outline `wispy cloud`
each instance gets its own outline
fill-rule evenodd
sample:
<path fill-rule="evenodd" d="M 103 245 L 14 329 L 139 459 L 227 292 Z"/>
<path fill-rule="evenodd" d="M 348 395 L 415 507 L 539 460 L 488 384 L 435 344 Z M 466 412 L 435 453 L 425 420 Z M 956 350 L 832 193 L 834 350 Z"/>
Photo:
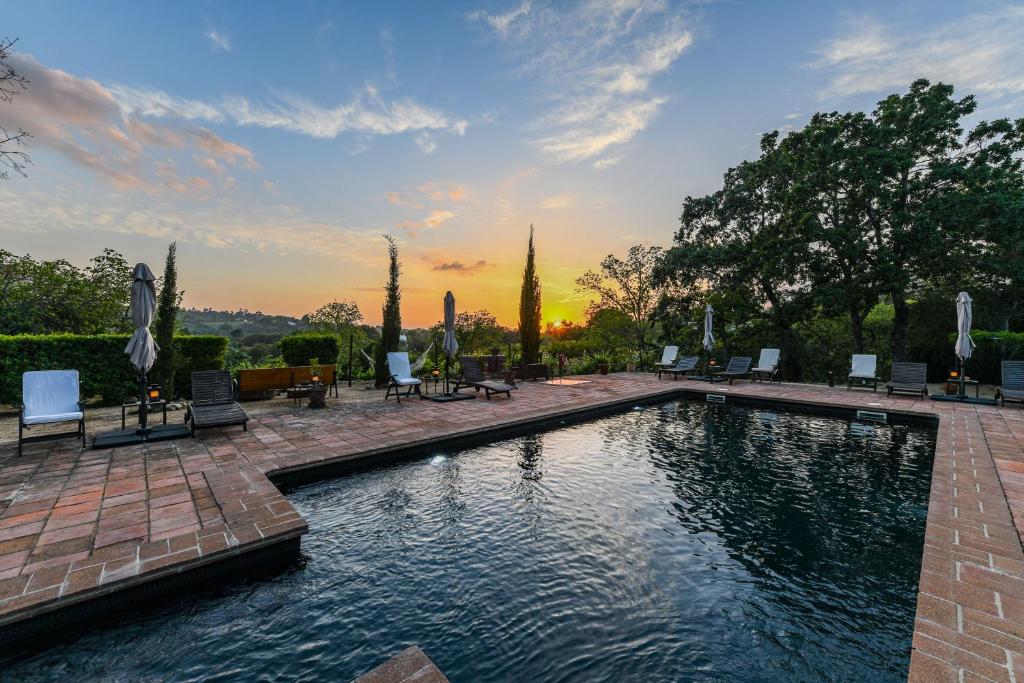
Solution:
<path fill-rule="evenodd" d="M 211 51 L 216 52 L 229 52 L 232 48 L 232 44 L 229 37 L 211 26 L 207 30 L 203 35 L 210 42 Z"/>
<path fill-rule="evenodd" d="M 577 203 L 576 196 L 566 193 L 545 197 L 540 203 L 540 208 L 547 210 L 560 210 L 574 207 Z"/>
<path fill-rule="evenodd" d="M 15 67 L 30 80 L 31 86 L 3 111 L 7 126 L 24 128 L 33 134 L 32 142 L 54 150 L 75 164 L 100 174 L 120 189 L 139 188 L 154 191 L 169 187 L 173 189 L 206 189 L 207 184 L 191 178 L 172 180 L 172 171 L 165 161 L 160 166 L 152 154 L 155 149 L 172 150 L 195 150 L 203 153 L 203 157 L 252 170 L 258 169 L 259 165 L 252 151 L 243 145 L 226 140 L 210 130 L 188 124 L 176 127 L 141 120 L 133 111 L 122 106 L 113 90 L 96 81 L 45 66 L 30 56 L 16 55 L 11 59 Z"/>
<path fill-rule="evenodd" d="M 425 228 L 430 229 L 435 229 L 456 216 L 455 212 L 445 209 L 433 209 L 426 217 L 421 220 L 405 220 L 395 226 L 400 229 L 407 230 L 411 236 L 415 236 L 419 229 Z"/>
<path fill-rule="evenodd" d="M 840 97 L 866 93 L 877 93 L 907 85 L 915 79 L 921 77 L 948 82 L 972 92 L 985 94 L 995 98 L 1024 96 L 1024 60 L 1021 56 L 1021 47 L 1024 43 L 1024 6 L 1012 5 L 996 10 L 971 14 L 926 30 L 903 26 L 885 25 L 869 17 L 847 17 L 840 34 L 820 47 L 810 67 L 830 73 L 830 80 L 819 94 L 823 98 Z"/>
<path fill-rule="evenodd" d="M 693 35 L 678 12 L 662 0 L 585 0 L 570 6 L 561 5 L 541 6 L 525 3 L 506 13 L 495 15 L 479 12 L 470 15 L 471 21 L 484 22 L 508 48 L 521 75 L 539 79 L 544 85 L 543 99 L 550 103 L 550 110 L 533 123 L 539 133 L 534 141 L 543 152 L 562 161 L 598 160 L 594 165 L 601 169 L 616 162 L 601 163 L 602 158 L 614 158 L 611 151 L 630 142 L 655 119 L 668 97 L 654 90 L 655 79 L 667 72 L 693 41 Z"/>
<path fill-rule="evenodd" d="M 431 271 L 452 272 L 466 275 L 474 273 L 488 267 L 490 264 L 485 260 L 482 259 L 468 264 L 461 261 L 453 261 L 441 262 L 433 264 Z"/>

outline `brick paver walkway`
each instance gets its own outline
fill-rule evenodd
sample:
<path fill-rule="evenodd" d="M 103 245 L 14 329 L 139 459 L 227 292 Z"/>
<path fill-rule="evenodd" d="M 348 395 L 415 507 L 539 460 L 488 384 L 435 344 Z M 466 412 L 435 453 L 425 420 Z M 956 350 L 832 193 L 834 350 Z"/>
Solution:
<path fill-rule="evenodd" d="M 621 374 L 570 386 L 525 385 L 512 397 L 441 404 L 411 400 L 401 404 L 335 405 L 322 412 L 288 406 L 254 418 L 247 433 L 236 428 L 204 432 L 199 438 L 107 451 L 80 451 L 72 440 L 28 447 L 22 459 L 14 458 L 14 444 L 0 444 L 0 627 L 166 575 L 294 540 L 308 529 L 305 523 L 268 477 L 360 458 L 371 458 L 410 445 L 426 445 L 456 435 L 479 434 L 602 406 L 701 391 L 803 403 L 938 415 L 939 424 L 910 675 L 912 680 L 973 680 L 1024 681 L 1024 559 L 1018 530 L 1024 529 L 1024 412 L 1018 408 L 977 407 L 808 385 L 708 384 Z"/>

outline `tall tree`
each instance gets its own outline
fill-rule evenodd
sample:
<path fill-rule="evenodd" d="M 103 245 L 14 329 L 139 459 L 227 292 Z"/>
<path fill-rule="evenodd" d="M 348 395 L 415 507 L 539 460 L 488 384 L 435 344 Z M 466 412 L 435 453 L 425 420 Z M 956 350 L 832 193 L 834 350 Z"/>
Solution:
<path fill-rule="evenodd" d="M 353 301 L 333 301 L 306 315 L 305 318 L 312 328 L 340 335 L 349 333 L 362 318 L 358 305 Z"/>
<path fill-rule="evenodd" d="M 177 315 L 182 295 L 177 288 L 176 257 L 176 243 L 172 242 L 169 246 L 157 304 L 155 324 L 155 339 L 159 349 L 154 367 L 154 377 L 162 386 L 164 397 L 175 398 L 175 374 L 177 367 L 176 349 L 174 343 Z"/>
<path fill-rule="evenodd" d="M 662 255 L 662 248 L 653 246 L 635 245 L 628 250 L 625 260 L 612 255 L 606 256 L 601 262 L 599 271 L 588 271 L 578 278 L 576 284 L 578 291 L 597 295 L 598 300 L 591 302 L 591 309 L 610 308 L 618 310 L 627 315 L 632 324 L 638 359 L 642 365 L 651 323 L 651 318 L 660 297 L 661 285 L 653 275 Z"/>
<path fill-rule="evenodd" d="M 19 148 L 30 135 L 24 130 L 11 131 L 0 124 L 0 179 L 7 179 L 9 170 L 17 175 L 26 176 L 25 167 L 32 162 L 28 155 Z M 0 43 L 0 102 L 12 102 L 14 97 L 27 88 L 28 80 L 14 69 L 8 62 L 13 46 L 18 39 L 1 38 Z"/>
<path fill-rule="evenodd" d="M 399 283 L 400 269 L 397 244 L 392 236 L 385 235 L 388 245 L 388 255 L 389 259 L 388 280 L 385 286 L 385 301 L 382 311 L 383 317 L 381 339 L 377 347 L 377 357 L 375 363 L 375 378 L 377 386 L 387 385 L 389 376 L 386 364 L 386 353 L 399 350 L 401 331 L 400 300 L 401 296 Z"/>
<path fill-rule="evenodd" d="M 523 364 L 538 362 L 540 348 L 541 326 L 541 288 L 536 269 L 534 241 L 534 227 L 531 223 L 526 262 L 524 269 L 519 310 L 519 331 L 522 350 L 522 360 Z"/>

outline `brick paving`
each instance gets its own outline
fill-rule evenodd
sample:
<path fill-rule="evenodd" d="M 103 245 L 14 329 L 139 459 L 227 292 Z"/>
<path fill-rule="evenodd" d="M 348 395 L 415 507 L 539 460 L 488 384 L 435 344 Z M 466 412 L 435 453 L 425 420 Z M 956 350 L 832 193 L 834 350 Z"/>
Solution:
<path fill-rule="evenodd" d="M 267 476 L 379 456 L 410 445 L 424 446 L 457 435 L 472 435 L 615 404 L 695 392 L 766 398 L 793 403 L 930 414 L 939 420 L 910 673 L 911 681 L 1024 681 L 1024 558 L 1019 535 L 1024 526 L 1024 410 L 965 405 L 810 385 L 768 385 L 739 382 L 733 386 L 618 374 L 570 386 L 524 385 L 512 397 L 443 404 L 415 401 L 352 404 L 340 401 L 319 412 L 287 405 L 254 417 L 247 433 L 235 428 L 203 432 L 198 438 L 104 451 L 81 451 L 72 440 L 29 446 L 22 458 L 14 458 L 14 443 L 0 443 L 0 627 L 168 575 L 297 539 L 308 526 Z"/>

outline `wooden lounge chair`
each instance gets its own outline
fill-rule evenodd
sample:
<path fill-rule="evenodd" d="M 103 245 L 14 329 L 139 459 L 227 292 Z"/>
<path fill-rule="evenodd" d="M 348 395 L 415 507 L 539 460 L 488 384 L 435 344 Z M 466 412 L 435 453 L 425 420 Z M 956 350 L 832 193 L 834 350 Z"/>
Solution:
<path fill-rule="evenodd" d="M 21 457 L 23 444 L 75 437 L 80 437 L 83 449 L 86 444 L 85 431 L 84 404 L 80 401 L 79 384 L 79 375 L 77 370 L 26 371 L 23 375 L 22 403 L 19 412 L 17 456 Z M 53 424 L 73 421 L 78 423 L 78 430 L 30 437 L 23 436 L 23 432 L 36 425 Z"/>
<path fill-rule="evenodd" d="M 459 387 L 471 387 L 477 390 L 484 389 L 486 397 L 489 401 L 492 393 L 504 393 L 511 399 L 511 390 L 516 389 L 515 386 L 494 380 L 486 380 L 482 367 L 477 359 L 469 357 L 460 357 L 460 363 L 462 370 L 461 377 L 457 380 L 454 391 L 458 393 Z"/>
<path fill-rule="evenodd" d="M 678 346 L 665 346 L 661 360 L 655 363 L 655 368 L 658 370 L 662 370 L 672 368 L 676 363 L 679 349 Z"/>
<path fill-rule="evenodd" d="M 241 425 L 246 432 L 248 417 L 243 408 L 233 400 L 234 386 L 229 372 L 220 370 L 192 371 L 192 401 L 188 408 L 185 420 L 189 423 L 192 437 L 198 429 L 224 426 Z"/>
<path fill-rule="evenodd" d="M 887 385 L 887 396 L 896 393 L 920 393 L 922 397 L 927 396 L 927 364 L 914 362 L 893 362 L 891 378 Z"/>
<path fill-rule="evenodd" d="M 715 377 L 728 378 L 730 386 L 735 378 L 741 378 L 749 376 L 752 362 L 752 357 L 732 357 L 724 370 L 714 373 Z"/>
<path fill-rule="evenodd" d="M 406 387 L 406 396 L 410 396 L 414 390 L 418 396 L 422 397 L 420 387 L 422 381 L 414 377 L 413 378 L 408 353 L 404 352 L 388 352 L 387 357 L 387 365 L 390 378 L 385 400 L 389 398 L 393 389 L 396 397 L 396 401 L 400 404 L 400 388 Z"/>
<path fill-rule="evenodd" d="M 1005 405 L 1006 399 L 1024 401 L 1024 361 L 1002 361 L 1001 366 L 1001 375 L 1002 373 L 1000 394 L 1001 404 Z"/>
<path fill-rule="evenodd" d="M 778 379 L 780 350 L 773 348 L 762 348 L 757 366 L 751 369 L 751 375 L 753 380 L 764 381 L 766 378 L 770 383 Z"/>
<path fill-rule="evenodd" d="M 695 371 L 699 360 L 699 356 L 684 356 L 677 361 L 673 366 L 666 368 L 659 367 L 657 370 L 658 378 L 661 378 L 662 373 L 667 373 L 673 376 L 673 380 L 677 379 L 679 375 L 684 375 L 689 372 Z"/>
<path fill-rule="evenodd" d="M 873 391 L 876 391 L 879 380 L 877 376 L 877 356 L 873 354 L 852 354 L 851 369 L 848 379 L 848 392 L 852 387 L 855 381 L 864 386 L 870 383 Z"/>

